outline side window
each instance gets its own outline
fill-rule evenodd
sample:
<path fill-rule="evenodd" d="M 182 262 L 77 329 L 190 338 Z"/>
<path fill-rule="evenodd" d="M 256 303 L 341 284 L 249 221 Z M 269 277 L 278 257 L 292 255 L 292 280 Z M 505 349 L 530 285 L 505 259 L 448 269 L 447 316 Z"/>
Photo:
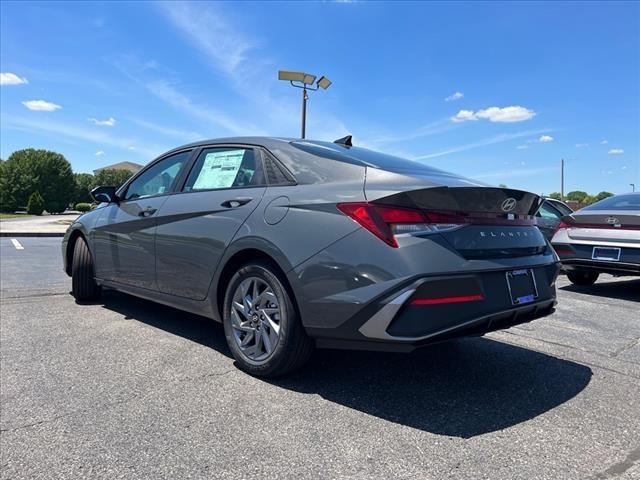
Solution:
<path fill-rule="evenodd" d="M 140 198 L 164 194 L 169 192 L 173 183 L 185 164 L 191 152 L 187 151 L 173 155 L 162 160 L 146 170 L 129 184 L 126 191 L 125 200 Z"/>
<path fill-rule="evenodd" d="M 253 149 L 246 148 L 210 148 L 202 151 L 189 174 L 184 188 L 185 192 L 204 190 L 260 186 L 265 184 L 261 162 L 257 159 Z"/>
<path fill-rule="evenodd" d="M 296 185 L 296 182 L 291 175 L 291 174 L 284 170 L 272 156 L 268 153 L 264 152 L 265 175 L 270 186 Z"/>
<path fill-rule="evenodd" d="M 562 216 L 557 210 L 546 203 L 543 203 L 538 211 L 537 216 L 553 220 L 559 220 Z"/>

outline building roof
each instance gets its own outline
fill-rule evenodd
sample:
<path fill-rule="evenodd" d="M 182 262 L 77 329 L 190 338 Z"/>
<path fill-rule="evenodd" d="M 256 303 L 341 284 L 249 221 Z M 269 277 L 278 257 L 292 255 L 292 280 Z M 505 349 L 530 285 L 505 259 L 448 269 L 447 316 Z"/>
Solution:
<path fill-rule="evenodd" d="M 103 170 L 108 169 L 122 169 L 127 170 L 133 173 L 136 173 L 144 166 L 137 163 L 128 161 L 123 161 L 110 165 L 98 168 L 93 171 L 95 175 L 96 174 Z"/>

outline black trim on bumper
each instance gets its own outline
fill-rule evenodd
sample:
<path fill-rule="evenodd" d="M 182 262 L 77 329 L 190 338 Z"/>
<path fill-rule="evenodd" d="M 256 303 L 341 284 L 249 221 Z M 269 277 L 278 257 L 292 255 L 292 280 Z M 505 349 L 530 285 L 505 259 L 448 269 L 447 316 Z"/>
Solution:
<path fill-rule="evenodd" d="M 640 275 L 640 265 L 636 264 L 620 262 L 612 262 L 581 259 L 565 259 L 561 262 L 564 269 L 569 271 L 574 270 L 584 270 L 595 271 L 601 273 L 608 273 L 614 275 Z"/>
<path fill-rule="evenodd" d="M 401 342 L 348 340 L 344 339 L 317 338 L 316 343 L 317 348 L 325 348 L 357 350 L 401 352 L 410 352 L 419 348 L 463 337 L 480 336 L 490 332 L 505 329 L 550 315 L 555 311 L 556 299 L 549 300 L 485 316 L 447 330 L 437 333 L 423 340 L 409 343 Z"/>

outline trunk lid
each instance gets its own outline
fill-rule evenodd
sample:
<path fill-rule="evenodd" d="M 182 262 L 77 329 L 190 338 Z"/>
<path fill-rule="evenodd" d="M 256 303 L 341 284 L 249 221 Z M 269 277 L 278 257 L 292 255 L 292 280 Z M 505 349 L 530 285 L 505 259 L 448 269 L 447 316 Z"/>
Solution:
<path fill-rule="evenodd" d="M 603 241 L 637 243 L 640 242 L 640 214 L 632 211 L 608 210 L 594 210 L 590 211 L 578 212 L 570 216 L 564 217 L 562 221 L 569 226 L 567 233 L 569 237 L 574 240 L 589 241 Z"/>
<path fill-rule="evenodd" d="M 547 248 L 546 240 L 535 224 L 535 215 L 542 200 L 537 194 L 513 189 L 492 187 L 454 175 L 430 175 L 424 179 L 420 174 L 406 174 L 368 169 L 365 185 L 365 195 L 371 203 L 417 209 L 447 218 L 458 219 L 450 223 L 464 223 L 463 228 L 440 233 L 455 250 L 467 259 L 507 258 L 542 254 Z"/>

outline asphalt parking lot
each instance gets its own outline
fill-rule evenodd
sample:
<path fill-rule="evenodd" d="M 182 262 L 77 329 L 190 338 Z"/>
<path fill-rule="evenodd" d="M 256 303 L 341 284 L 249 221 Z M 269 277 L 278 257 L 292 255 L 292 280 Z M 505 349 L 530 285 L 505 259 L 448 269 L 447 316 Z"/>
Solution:
<path fill-rule="evenodd" d="M 10 238 L 1 238 L 0 403 L 0 460 L 2 478 L 343 478 L 489 478 L 493 479 L 640 478 L 640 280 L 604 278 L 591 288 L 576 288 L 560 277 L 558 310 L 553 316 L 484 337 L 460 340 L 407 355 L 320 351 L 304 371 L 277 381 L 257 380 L 235 369 L 220 326 L 205 319 L 114 292 L 106 292 L 101 303 L 77 306 L 69 293 L 71 280 L 62 272 L 58 238 L 19 238 L 20 250 Z"/>

